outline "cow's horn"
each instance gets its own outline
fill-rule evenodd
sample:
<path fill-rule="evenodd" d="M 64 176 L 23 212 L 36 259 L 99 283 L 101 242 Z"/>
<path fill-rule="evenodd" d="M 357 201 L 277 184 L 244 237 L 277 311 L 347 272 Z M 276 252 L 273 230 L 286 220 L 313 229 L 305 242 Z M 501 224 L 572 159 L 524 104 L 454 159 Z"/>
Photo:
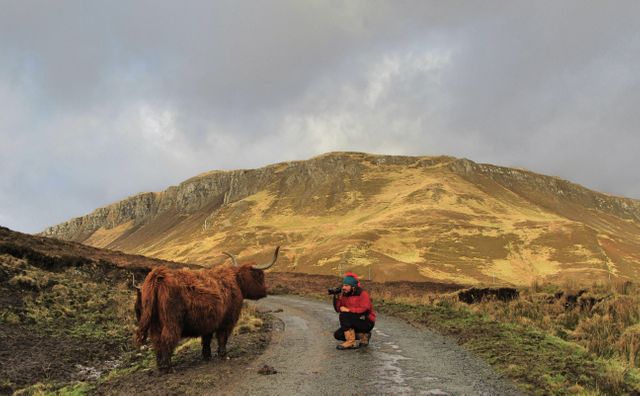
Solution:
<path fill-rule="evenodd" d="M 237 261 L 234 255 L 231 254 L 227 252 L 221 252 L 231 258 L 232 262 L 234 267 L 237 267 L 238 265 Z"/>
<path fill-rule="evenodd" d="M 271 262 L 260 265 L 254 265 L 253 267 L 254 269 L 265 270 L 269 268 L 274 265 L 277 259 L 280 247 L 279 245 L 275 250 L 273 257 L 271 261 Z"/>
<path fill-rule="evenodd" d="M 135 289 L 140 290 L 140 286 L 136 285 L 135 278 L 135 274 L 132 273 L 132 284 Z"/>

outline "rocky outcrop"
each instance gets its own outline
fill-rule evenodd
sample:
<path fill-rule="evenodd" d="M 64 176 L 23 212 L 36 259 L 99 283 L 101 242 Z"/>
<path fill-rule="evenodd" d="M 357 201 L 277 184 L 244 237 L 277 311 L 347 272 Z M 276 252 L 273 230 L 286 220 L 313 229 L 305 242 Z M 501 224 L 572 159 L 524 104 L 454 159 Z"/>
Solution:
<path fill-rule="evenodd" d="M 82 241 L 99 228 L 110 229 L 130 221 L 137 225 L 144 223 L 165 212 L 172 210 L 182 214 L 192 213 L 212 203 L 217 206 L 240 199 L 254 193 L 263 188 L 268 179 L 269 169 L 263 170 L 218 172 L 203 176 L 190 179 L 177 186 L 173 186 L 160 193 L 142 193 L 105 207 L 97 209 L 92 213 L 46 229 L 41 234 L 45 236 L 50 236 L 65 240 Z"/>
<path fill-rule="evenodd" d="M 134 220 L 134 222 L 139 223 L 153 214 L 157 213 L 158 207 L 157 193 L 142 193 L 105 207 L 97 209 L 92 213 L 88 215 L 75 218 L 67 222 L 46 229 L 39 235 L 54 237 L 65 240 L 80 241 L 84 240 L 96 230 L 102 227 L 111 228 L 129 221 Z"/>
<path fill-rule="evenodd" d="M 140 225 L 163 213 L 170 211 L 187 215 L 206 207 L 212 210 L 223 205 L 240 200 L 270 186 L 277 191 L 290 191 L 297 186 L 306 191 L 312 191 L 320 186 L 338 185 L 346 178 L 356 179 L 361 177 L 367 166 L 378 166 L 389 165 L 429 167 L 447 160 L 451 157 L 438 157 L 430 158 L 418 157 L 371 155 L 360 153 L 331 153 L 316 157 L 307 161 L 297 161 L 281 163 L 258 169 L 226 171 L 213 171 L 187 180 L 160 193 L 142 193 L 96 210 L 89 214 L 46 229 L 40 234 L 66 240 L 83 241 L 100 228 L 110 229 L 133 220 L 134 225 Z"/>

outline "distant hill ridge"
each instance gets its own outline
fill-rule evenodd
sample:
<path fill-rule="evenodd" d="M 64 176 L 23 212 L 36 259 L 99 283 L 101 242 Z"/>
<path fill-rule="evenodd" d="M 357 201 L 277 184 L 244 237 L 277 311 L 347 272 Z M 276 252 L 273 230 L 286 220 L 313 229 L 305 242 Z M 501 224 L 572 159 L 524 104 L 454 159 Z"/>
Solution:
<path fill-rule="evenodd" d="M 578 275 L 598 279 L 640 276 L 640 201 L 599 193 L 564 180 L 523 170 L 477 163 L 452 157 L 412 157 L 341 152 L 322 155 L 309 160 L 279 163 L 258 169 L 207 172 L 158 193 L 142 193 L 45 230 L 42 235 L 176 261 L 210 263 L 218 259 L 220 249 L 255 257 L 276 243 L 287 246 L 280 270 L 329 274 L 349 268 L 378 280 L 428 280 L 473 283 L 483 282 L 528 283 L 536 279 L 557 280 Z"/>

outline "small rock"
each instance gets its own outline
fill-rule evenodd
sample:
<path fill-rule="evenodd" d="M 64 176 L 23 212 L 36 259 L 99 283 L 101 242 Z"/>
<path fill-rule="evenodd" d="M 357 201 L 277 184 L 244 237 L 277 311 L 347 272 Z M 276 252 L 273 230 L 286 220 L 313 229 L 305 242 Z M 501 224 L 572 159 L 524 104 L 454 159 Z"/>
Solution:
<path fill-rule="evenodd" d="M 257 371 L 259 372 L 257 373 L 264 375 L 269 375 L 276 374 L 277 372 L 277 370 L 271 366 L 265 365 Z"/>

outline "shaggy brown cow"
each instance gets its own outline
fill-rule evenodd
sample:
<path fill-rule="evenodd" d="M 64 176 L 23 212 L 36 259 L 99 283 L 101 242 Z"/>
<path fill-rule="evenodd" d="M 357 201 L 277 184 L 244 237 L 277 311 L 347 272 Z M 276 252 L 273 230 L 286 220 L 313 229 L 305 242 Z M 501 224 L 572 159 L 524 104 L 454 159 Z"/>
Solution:
<path fill-rule="evenodd" d="M 225 357 L 228 338 L 237 322 L 244 298 L 256 300 L 267 296 L 263 271 L 272 266 L 277 259 L 279 248 L 277 246 L 271 262 L 261 265 L 250 263 L 238 265 L 234 257 L 227 253 L 232 258 L 234 265 L 196 271 L 187 269 L 173 270 L 163 267 L 154 268 L 147 276 L 138 294 L 140 300 L 136 304 L 136 311 L 139 311 L 139 321 L 135 339 L 140 346 L 144 343 L 148 334 L 156 354 L 158 367 L 164 371 L 169 370 L 171 355 L 182 337 L 202 337 L 202 354 L 205 361 L 211 358 L 211 341 L 215 331 L 218 343 L 218 356 Z"/>

